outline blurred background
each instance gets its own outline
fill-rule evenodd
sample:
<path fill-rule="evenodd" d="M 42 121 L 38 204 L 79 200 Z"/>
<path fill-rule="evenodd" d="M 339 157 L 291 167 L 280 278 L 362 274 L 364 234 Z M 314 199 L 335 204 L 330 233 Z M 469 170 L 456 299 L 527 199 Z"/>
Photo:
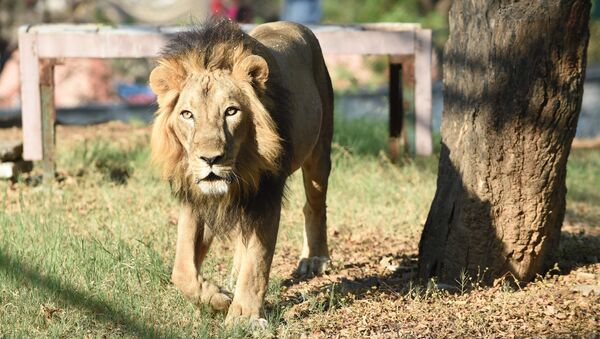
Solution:
<path fill-rule="evenodd" d="M 442 107 L 441 67 L 443 60 L 442 50 L 448 34 L 447 13 L 453 1 L 446 0 L 184 0 L 1 0 L 0 5 L 0 126 L 13 125 L 20 123 L 20 107 L 17 38 L 18 27 L 25 24 L 46 23 L 96 23 L 106 25 L 185 25 L 200 21 L 210 15 L 226 16 L 241 23 L 261 23 L 279 20 L 287 20 L 310 24 L 338 24 L 376 22 L 403 22 L 418 23 L 434 32 L 433 78 L 434 82 L 433 104 L 434 116 L 434 132 L 439 131 Z M 56 103 L 59 109 L 57 122 L 68 124 L 87 124 L 115 119 L 126 120 L 132 118 L 149 121 L 152 116 L 154 97 L 146 85 L 149 72 L 153 66 L 153 60 L 133 60 L 70 59 L 56 69 Z M 326 57 L 337 98 L 337 113 L 350 118 L 365 117 L 384 120 L 388 117 L 388 61 L 386 57 L 345 55 Z M 591 38 L 588 53 L 588 68 L 583 105 L 577 134 L 578 138 L 600 139 L 600 6 L 594 0 L 592 19 L 590 23 Z"/>

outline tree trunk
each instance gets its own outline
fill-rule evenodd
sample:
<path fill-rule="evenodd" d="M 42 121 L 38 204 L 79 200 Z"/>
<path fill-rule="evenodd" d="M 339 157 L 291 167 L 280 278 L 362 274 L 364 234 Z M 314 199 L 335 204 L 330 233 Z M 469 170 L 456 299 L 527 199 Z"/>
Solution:
<path fill-rule="evenodd" d="M 509 272 L 522 281 L 529 281 L 554 261 L 565 211 L 566 165 L 581 106 L 587 45 L 589 37 L 588 23 L 591 4 L 589 0 L 541 0 L 519 1 L 483 0 L 455 0 L 449 15 L 450 37 L 445 47 L 444 78 L 444 111 L 441 130 L 442 144 L 436 193 L 425 226 L 420 243 L 419 273 L 424 280 L 436 276 L 441 282 L 454 283 L 464 274 L 488 282 Z"/>

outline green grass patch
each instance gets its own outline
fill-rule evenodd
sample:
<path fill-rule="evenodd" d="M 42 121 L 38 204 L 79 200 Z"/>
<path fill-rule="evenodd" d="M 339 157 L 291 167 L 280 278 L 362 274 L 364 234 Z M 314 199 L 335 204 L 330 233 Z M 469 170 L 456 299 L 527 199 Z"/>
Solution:
<path fill-rule="evenodd" d="M 13 184 L 3 181 L 0 185 L 0 337 L 81 337 L 85 336 L 164 337 L 246 337 L 253 334 L 251 329 L 242 327 L 228 328 L 222 326 L 223 315 L 196 308 L 184 299 L 169 280 L 175 244 L 177 207 L 166 183 L 160 181 L 148 163 L 148 134 L 133 134 L 124 140 L 115 138 L 90 139 L 73 144 L 59 144 L 58 167 L 64 179 L 50 187 L 36 186 L 35 181 L 24 178 Z M 435 188 L 437 157 L 403 159 L 400 165 L 391 163 L 385 153 L 387 131 L 386 122 L 363 120 L 347 121 L 337 120 L 333 151 L 333 169 L 328 200 L 330 232 L 357 233 L 372 230 L 393 236 L 417 239 L 424 223 Z M 569 203 L 598 206 L 600 151 L 573 152 L 569 166 Z M 289 198 L 282 214 L 277 256 L 282 248 L 300 249 L 304 199 L 300 174 L 295 174 L 289 181 Z M 270 329 L 259 336 L 286 332 L 287 327 L 302 327 L 301 320 L 283 320 L 288 306 L 279 303 L 285 274 L 273 273 L 268 294 Z M 204 266 L 205 276 L 225 285 L 232 253 L 231 246 L 217 245 Z M 568 217 L 599 226 L 600 217 L 598 211 L 569 210 Z M 341 303 L 331 291 L 330 302 Z M 341 238 L 331 238 L 332 243 L 340 246 Z M 315 312 L 319 312 L 320 304 L 315 304 Z"/>

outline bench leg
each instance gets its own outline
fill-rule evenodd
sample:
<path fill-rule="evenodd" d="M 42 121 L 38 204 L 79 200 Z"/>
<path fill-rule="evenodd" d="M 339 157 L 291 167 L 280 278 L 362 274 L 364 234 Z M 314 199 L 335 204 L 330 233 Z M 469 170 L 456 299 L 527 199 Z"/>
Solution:
<path fill-rule="evenodd" d="M 40 83 L 41 105 L 43 153 L 42 165 L 44 182 L 48 183 L 54 181 L 55 175 L 55 127 L 56 113 L 54 99 L 54 61 L 48 60 L 41 63 Z"/>
<path fill-rule="evenodd" d="M 36 161 L 43 159 L 42 123 L 41 113 L 40 76 L 40 61 L 37 55 L 37 35 L 28 32 L 28 27 L 22 27 L 19 31 L 19 47 L 20 67 L 21 89 L 22 122 L 23 136 L 23 159 L 28 160 Z"/>
<path fill-rule="evenodd" d="M 401 138 L 403 127 L 404 116 L 403 97 L 401 82 L 402 74 L 402 64 L 398 63 L 389 63 L 389 70 L 390 73 L 389 78 L 389 142 L 388 140 L 390 158 L 394 162 L 398 159 L 401 143 Z"/>
<path fill-rule="evenodd" d="M 415 58 L 414 56 L 408 56 L 404 58 L 404 66 L 402 80 L 403 92 L 404 96 L 405 124 L 404 137 L 406 141 L 406 150 L 410 157 L 414 158 L 416 154 L 416 138 L 415 123 L 416 119 L 415 104 Z"/>
<path fill-rule="evenodd" d="M 432 81 L 431 77 L 432 43 L 432 31 L 427 29 L 416 30 L 415 73 L 415 114 L 416 118 L 415 123 L 415 150 L 417 155 L 432 155 L 432 128 L 431 124 L 432 116 Z"/>
<path fill-rule="evenodd" d="M 396 160 L 401 148 L 404 148 L 404 152 L 412 157 L 415 155 L 415 121 L 414 98 L 415 87 L 414 74 L 414 60 L 416 59 L 412 56 L 400 56 L 392 55 L 390 58 L 390 91 L 389 95 L 390 103 L 390 140 L 389 144 L 391 160 Z"/>

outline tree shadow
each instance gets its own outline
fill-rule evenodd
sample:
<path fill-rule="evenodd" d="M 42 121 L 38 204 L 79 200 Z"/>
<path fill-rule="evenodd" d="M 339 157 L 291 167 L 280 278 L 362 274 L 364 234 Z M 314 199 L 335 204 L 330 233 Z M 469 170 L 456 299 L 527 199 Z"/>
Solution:
<path fill-rule="evenodd" d="M 567 206 L 565 220 L 576 223 L 580 224 L 590 225 L 589 228 L 596 229 L 596 232 L 600 231 L 599 227 L 600 223 L 600 219 L 596 216 L 592 216 L 585 212 L 579 211 L 571 206 Z"/>
<path fill-rule="evenodd" d="M 99 320 L 113 327 L 115 326 L 127 333 L 140 337 L 153 338 L 174 337 L 174 334 L 162 331 L 149 324 L 144 323 L 143 319 L 134 319 L 132 315 L 127 314 L 115 308 L 107 302 L 101 300 L 97 297 L 79 290 L 72 285 L 65 281 L 48 275 L 43 275 L 31 268 L 26 264 L 18 259 L 0 251 L 0 270 L 25 285 L 30 285 L 34 288 L 38 288 L 58 297 L 64 303 L 80 309 L 89 311 L 96 316 L 95 319 Z"/>
<path fill-rule="evenodd" d="M 470 293 L 483 286 L 491 286 L 485 280 L 492 277 L 482 270 L 470 271 L 463 271 L 465 282 L 457 280 L 442 282 L 438 280 L 422 280 L 418 274 L 418 258 L 417 254 L 387 253 L 376 256 L 390 258 L 397 267 L 394 271 L 386 270 L 382 273 L 369 273 L 356 275 L 346 274 L 337 277 L 335 281 L 323 280 L 317 284 L 308 279 L 287 278 L 280 283 L 284 290 L 306 284 L 307 288 L 285 295 L 276 303 L 266 303 L 265 308 L 268 315 L 285 314 L 280 321 L 284 324 L 290 319 L 302 319 L 345 307 L 361 300 L 378 300 L 382 298 L 409 298 L 426 297 L 436 293 L 457 294 Z M 575 269 L 598 263 L 600 251 L 600 237 L 562 231 L 560 247 L 554 263 L 558 265 L 558 270 L 550 265 L 539 276 L 556 275 L 568 275 Z M 367 270 L 373 261 L 367 260 L 347 263 L 335 269 L 342 271 L 349 269 Z M 501 283 L 507 286 L 524 288 L 528 283 L 514 280 L 509 273 Z"/>
<path fill-rule="evenodd" d="M 567 196 L 568 202 L 566 212 L 566 220 L 571 222 L 587 224 L 591 228 L 597 229 L 595 231 L 600 231 L 598 228 L 600 225 L 600 214 L 596 213 L 589 213 L 589 211 L 600 204 L 600 194 L 581 187 L 577 187 L 575 188 L 569 188 Z M 568 203 L 576 203 L 574 205 Z M 577 206 L 579 203 L 581 207 Z"/>
<path fill-rule="evenodd" d="M 572 270 L 589 265 L 600 263 L 600 236 L 596 235 L 591 235 L 583 233 L 575 233 L 563 231 L 561 235 L 558 257 L 556 261 L 560 270 L 560 274 L 569 274 Z"/>
<path fill-rule="evenodd" d="M 462 174 L 455 166 L 450 157 L 450 149 L 442 142 L 436 192 L 421 236 L 419 247 L 419 276 L 423 279 L 434 277 L 446 284 L 454 284 L 456 277 L 463 275 L 474 277 L 490 285 L 494 278 L 494 273 L 484 269 L 490 266 L 499 271 L 511 272 L 517 275 L 509 260 L 510 256 L 505 249 L 501 234 L 506 231 L 495 225 L 492 215 L 492 207 L 490 202 L 481 200 L 462 179 Z"/>
<path fill-rule="evenodd" d="M 412 255 L 393 253 L 379 254 L 375 257 L 388 258 L 395 266 L 394 270 L 387 268 L 384 273 L 374 273 L 373 271 L 358 275 L 348 274 L 338 276 L 335 280 L 316 278 L 322 280 L 316 283 L 310 279 L 301 279 L 291 278 L 284 280 L 281 284 L 285 289 L 294 287 L 302 283 L 309 283 L 309 288 L 298 290 L 283 296 L 281 300 L 276 303 L 266 304 L 265 308 L 268 314 L 278 314 L 287 313 L 282 322 L 284 323 L 291 318 L 302 318 L 347 306 L 359 300 L 367 300 L 381 294 L 402 296 L 414 289 L 420 290 L 421 286 L 417 279 L 417 254 Z M 359 262 L 347 263 L 334 270 L 343 271 L 356 269 L 360 270 L 364 269 L 368 271 L 367 266 L 374 264 L 367 259 Z"/>

